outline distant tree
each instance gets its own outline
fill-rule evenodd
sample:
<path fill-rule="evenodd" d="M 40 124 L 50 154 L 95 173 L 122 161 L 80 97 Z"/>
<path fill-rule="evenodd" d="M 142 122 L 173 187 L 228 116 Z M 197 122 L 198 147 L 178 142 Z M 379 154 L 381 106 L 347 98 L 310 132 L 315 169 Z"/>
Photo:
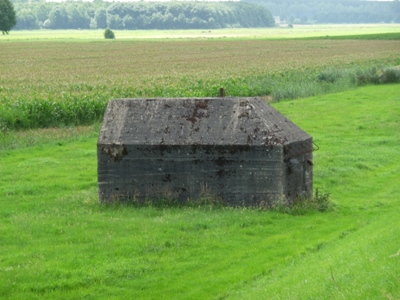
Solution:
<path fill-rule="evenodd" d="M 173 15 L 169 12 L 167 12 L 164 16 L 164 28 L 166 29 L 170 29 L 174 28 L 174 19 Z"/>
<path fill-rule="evenodd" d="M 63 29 L 68 28 L 68 23 L 69 21 L 67 13 L 65 6 L 61 5 L 58 5 L 52 9 L 49 15 L 50 25 L 51 23 L 50 27 L 54 29 Z"/>
<path fill-rule="evenodd" d="M 109 14 L 107 14 L 107 26 L 108 28 L 117 29 L 123 29 L 123 21 L 119 15 Z"/>
<path fill-rule="evenodd" d="M 33 12 L 29 10 L 25 9 L 18 12 L 17 17 L 17 23 L 15 27 L 15 29 L 27 29 L 31 30 L 32 29 L 36 29 L 39 27 L 35 16 Z"/>
<path fill-rule="evenodd" d="M 104 32 L 104 35 L 105 39 L 115 39 L 115 35 L 114 33 L 111 29 L 107 28 Z"/>
<path fill-rule="evenodd" d="M 398 0 L 391 2 L 391 6 L 393 13 L 394 16 L 393 21 L 396 22 L 400 23 L 400 1 Z"/>
<path fill-rule="evenodd" d="M 49 14 L 51 10 L 50 6 L 45 4 L 46 3 L 41 3 L 36 6 L 34 6 L 33 10 L 34 10 L 36 17 L 37 20 L 39 24 L 43 24 L 48 18 Z"/>
<path fill-rule="evenodd" d="M 123 19 L 123 25 L 125 29 L 134 29 L 134 22 L 133 18 L 129 15 L 126 15 Z"/>
<path fill-rule="evenodd" d="M 73 5 L 69 5 L 66 7 L 66 11 L 68 19 L 68 28 L 88 28 L 89 26 L 90 18 L 86 17 L 85 14 L 80 12 L 75 4 Z"/>
<path fill-rule="evenodd" d="M 246 2 L 258 4 L 267 7 L 274 16 L 280 16 L 280 21 L 295 22 L 298 18 L 300 23 L 366 23 L 395 22 L 400 19 L 400 12 L 395 9 L 400 2 L 399 0 L 387 1 L 381 1 L 373 0 L 369 1 L 357 0 L 300 0 L 296 1 L 290 0 L 246 0 Z M 290 15 L 294 19 L 289 19 Z"/>
<path fill-rule="evenodd" d="M 9 31 L 15 26 L 17 21 L 16 19 L 16 15 L 13 4 L 8 0 L 0 0 L 0 30 L 1 30 L 3 34 L 8 34 Z"/>
<path fill-rule="evenodd" d="M 89 28 L 92 29 L 96 29 L 98 28 L 96 19 L 95 18 L 91 18 L 90 21 Z"/>
<path fill-rule="evenodd" d="M 51 21 L 48 19 L 44 21 L 42 25 L 43 28 L 47 29 L 51 29 Z"/>
<path fill-rule="evenodd" d="M 101 7 L 96 10 L 95 13 L 94 17 L 96 21 L 97 27 L 98 28 L 104 29 L 107 28 L 107 15 L 106 8 Z"/>

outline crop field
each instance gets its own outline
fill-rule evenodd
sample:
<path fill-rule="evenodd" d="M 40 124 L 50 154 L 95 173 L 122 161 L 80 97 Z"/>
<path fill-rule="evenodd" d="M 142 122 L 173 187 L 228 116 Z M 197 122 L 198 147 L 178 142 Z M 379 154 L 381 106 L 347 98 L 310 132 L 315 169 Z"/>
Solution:
<path fill-rule="evenodd" d="M 0 63 L 0 128 L 10 129 L 89 124 L 94 121 L 99 121 L 107 101 L 113 98 L 136 97 L 170 97 L 217 96 L 220 87 L 224 87 L 228 96 L 268 96 L 276 100 L 308 96 L 343 90 L 359 83 L 360 74 L 375 72 L 381 68 L 400 65 L 400 40 L 362 40 L 300 39 L 268 40 L 264 39 L 168 40 L 139 41 L 132 39 L 109 41 L 80 40 L 74 41 L 53 39 L 36 42 L 0 40 L 2 53 Z M 327 81 L 318 76 L 325 72 L 333 72 Z"/>
<path fill-rule="evenodd" d="M 128 37 L 110 41 L 87 37 L 76 39 L 52 37 L 46 32 L 27 32 L 18 32 L 19 39 L 12 34 L 0 38 L 0 239 L 0 299 L 338 299 L 400 299 L 400 173 L 400 87 L 396 65 L 400 65 L 400 39 L 356 39 L 287 39 L 241 38 L 144 39 Z M 135 97 L 216 96 L 222 86 L 230 96 L 263 96 L 276 108 L 311 135 L 320 149 L 314 152 L 314 187 L 329 200 L 330 208 L 322 211 L 315 207 L 279 208 L 274 210 L 222 207 L 208 204 L 179 207 L 150 205 L 138 206 L 127 204 L 104 205 L 98 204 L 96 145 L 100 122 L 106 102 L 111 98 Z M 348 34 L 357 34 L 357 28 L 347 29 Z M 394 32 L 389 30 L 368 33 Z M 59 32 L 68 36 L 72 32 Z"/>

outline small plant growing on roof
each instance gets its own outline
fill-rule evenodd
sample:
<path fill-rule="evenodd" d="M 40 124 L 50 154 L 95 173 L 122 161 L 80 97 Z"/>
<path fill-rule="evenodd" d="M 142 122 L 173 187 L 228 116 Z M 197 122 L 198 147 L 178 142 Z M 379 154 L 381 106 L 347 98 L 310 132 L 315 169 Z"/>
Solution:
<path fill-rule="evenodd" d="M 105 39 L 115 39 L 115 35 L 114 33 L 111 29 L 107 28 L 104 32 L 104 35 Z"/>

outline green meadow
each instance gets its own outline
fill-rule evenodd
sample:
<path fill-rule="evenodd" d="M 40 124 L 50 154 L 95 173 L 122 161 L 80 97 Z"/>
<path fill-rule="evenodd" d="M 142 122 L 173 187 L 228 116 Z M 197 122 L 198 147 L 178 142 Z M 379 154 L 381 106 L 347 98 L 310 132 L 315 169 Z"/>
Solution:
<path fill-rule="evenodd" d="M 321 24 L 317 25 L 294 25 L 294 29 L 286 26 L 281 26 L 269 28 L 237 28 L 223 29 L 201 30 L 168 30 L 164 31 L 156 30 L 113 30 L 117 40 L 135 39 L 136 40 L 146 40 L 197 39 L 270 39 L 305 38 L 327 36 L 331 37 L 352 35 L 393 34 L 399 34 L 399 24 L 355 24 L 351 25 L 343 24 Z M 104 30 L 20 30 L 12 32 L 8 35 L 0 40 L 21 41 L 66 40 L 79 40 L 83 41 L 104 39 Z"/>
<path fill-rule="evenodd" d="M 400 112 L 399 40 L 395 31 L 370 32 L 361 39 L 290 39 L 275 40 L 231 38 L 179 40 L 157 39 L 144 41 L 128 37 L 120 41 L 40 37 L 43 32 L 11 32 L 9 36 L 1 37 L 0 80 L 0 299 L 355 299 L 400 299 L 400 129 Z M 102 113 L 107 99 L 116 97 L 213 96 L 222 83 L 230 96 L 262 96 L 276 108 L 311 135 L 319 148 L 314 154 L 314 188 L 329 199 L 331 207 L 323 212 L 313 207 L 268 209 L 220 207 L 208 202 L 179 207 L 165 205 L 99 204 L 97 193 L 97 167 L 96 146 Z M 347 27 L 348 34 L 357 34 L 357 28 Z M 14 33 L 30 37 L 14 40 Z"/>
<path fill-rule="evenodd" d="M 33 131 L 27 136 L 15 132 L 19 139 L 31 139 L 31 144 L 20 144 L 17 149 L 2 149 L 0 158 L 1 184 L 0 242 L 0 296 L 9 299 L 79 299 L 117 299 L 130 297 L 140 299 L 394 299 L 400 298 L 400 236 L 398 231 L 400 224 L 399 189 L 400 143 L 400 87 L 393 85 L 361 87 L 350 91 L 317 97 L 275 103 L 274 106 L 311 134 L 320 149 L 314 153 L 315 187 L 328 194 L 335 207 L 331 212 L 310 211 L 299 214 L 254 209 L 205 206 L 195 207 L 170 207 L 115 205 L 100 205 L 97 200 L 96 177 L 96 146 L 98 125 L 83 129 L 60 129 L 47 132 L 52 138 L 48 139 Z"/>

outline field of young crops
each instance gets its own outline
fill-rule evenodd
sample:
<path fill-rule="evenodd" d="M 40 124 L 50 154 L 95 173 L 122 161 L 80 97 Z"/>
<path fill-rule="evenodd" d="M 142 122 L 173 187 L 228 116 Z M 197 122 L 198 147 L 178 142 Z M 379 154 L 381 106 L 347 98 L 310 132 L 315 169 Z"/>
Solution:
<path fill-rule="evenodd" d="M 275 100 L 320 94 L 341 90 L 359 84 L 360 74 L 376 72 L 383 68 L 400 64 L 400 40 L 342 40 L 320 39 L 311 40 L 299 39 L 273 40 L 260 39 L 170 40 L 138 41 L 134 39 L 127 39 L 112 41 L 87 39 L 69 40 L 44 40 L 33 42 L 0 39 L 2 54 L 0 61 L 0 129 L 47 127 L 63 125 L 89 124 L 100 119 L 108 99 L 126 97 L 166 97 L 217 96 L 220 87 L 224 87 L 228 96 L 269 96 Z M 329 72 L 328 80 L 320 74 Z"/>

